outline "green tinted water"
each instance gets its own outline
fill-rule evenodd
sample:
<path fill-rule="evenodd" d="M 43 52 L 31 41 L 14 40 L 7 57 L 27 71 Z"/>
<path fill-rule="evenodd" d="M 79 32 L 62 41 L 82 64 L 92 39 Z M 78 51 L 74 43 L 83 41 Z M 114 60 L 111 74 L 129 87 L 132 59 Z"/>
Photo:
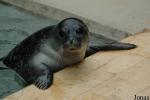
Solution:
<path fill-rule="evenodd" d="M 9 5 L 5 5 L 1 3 L 0 4 L 0 57 L 6 56 L 8 52 L 19 42 L 34 32 L 40 29 L 49 25 L 52 25 L 57 23 L 57 21 L 51 19 L 41 18 L 43 17 L 38 17 L 27 12 L 19 10 L 14 7 Z M 25 87 L 25 83 L 24 82 L 13 70 L 9 69 L 4 69 L 6 70 L 0 70 L 0 98 L 2 98 Z M 0 67 L 5 67 L 1 62 L 0 63 Z"/>
<path fill-rule="evenodd" d="M 0 58 L 8 54 L 9 51 L 18 43 L 26 37 L 33 33 L 34 32 L 44 27 L 51 25 L 58 23 L 57 22 L 56 20 L 48 19 L 40 17 L 33 15 L 28 12 L 16 9 L 15 7 L 9 5 L 5 5 L 1 3 L 0 4 Z M 19 76 L 17 73 L 10 69 L 4 69 L 6 70 L 0 70 L 0 94 L 0 98 L 2 98 L 21 89 L 25 87 L 25 83 L 23 79 L 19 77 Z M 90 43 L 104 44 L 107 43 L 112 42 L 112 40 L 108 40 L 108 39 L 100 35 L 99 36 L 91 35 L 90 36 Z M 1 69 L 1 67 L 7 67 L 0 62 L 0 69 Z"/>

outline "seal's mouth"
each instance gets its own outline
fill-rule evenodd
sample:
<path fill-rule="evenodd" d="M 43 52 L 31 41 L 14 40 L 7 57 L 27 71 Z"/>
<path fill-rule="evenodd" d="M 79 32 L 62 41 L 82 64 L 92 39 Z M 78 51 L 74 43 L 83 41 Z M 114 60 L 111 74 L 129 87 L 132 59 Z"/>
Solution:
<path fill-rule="evenodd" d="M 75 51 L 81 49 L 79 48 L 69 48 L 70 51 Z"/>
<path fill-rule="evenodd" d="M 83 48 L 81 47 L 75 46 L 71 46 L 67 48 L 65 48 L 66 51 L 71 52 L 77 52 L 81 50 Z"/>
<path fill-rule="evenodd" d="M 81 50 L 81 48 L 71 48 L 67 51 L 70 52 L 80 52 Z"/>
<path fill-rule="evenodd" d="M 64 44 L 64 49 L 69 52 L 76 52 L 80 51 L 82 47 L 82 43 L 79 41 L 74 41 L 76 40 L 72 41 L 74 42 L 68 41 Z"/>

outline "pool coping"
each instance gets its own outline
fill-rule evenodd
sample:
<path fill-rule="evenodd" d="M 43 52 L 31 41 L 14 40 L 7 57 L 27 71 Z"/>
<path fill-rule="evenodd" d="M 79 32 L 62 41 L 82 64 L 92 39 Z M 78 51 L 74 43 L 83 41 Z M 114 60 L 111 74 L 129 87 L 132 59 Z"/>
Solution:
<path fill-rule="evenodd" d="M 100 34 L 105 36 L 109 38 L 111 38 L 117 40 L 121 40 L 126 37 L 130 36 L 131 34 L 127 32 L 107 26 L 103 25 L 100 23 L 98 23 L 94 21 L 80 16 L 63 10 L 56 8 L 53 7 L 48 5 L 41 4 L 41 3 L 30 0 L 2 0 L 2 2 L 10 4 L 20 8 L 31 12 L 35 14 L 37 14 L 41 16 L 44 16 L 48 18 L 52 18 L 59 21 L 65 18 L 70 17 L 76 17 L 81 19 L 84 20 L 84 21 L 88 26 L 91 33 Z"/>

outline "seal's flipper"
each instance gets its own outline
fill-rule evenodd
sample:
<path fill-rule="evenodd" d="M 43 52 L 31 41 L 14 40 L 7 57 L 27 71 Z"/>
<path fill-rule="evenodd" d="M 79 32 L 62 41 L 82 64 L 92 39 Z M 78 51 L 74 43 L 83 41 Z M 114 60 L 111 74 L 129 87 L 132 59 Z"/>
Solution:
<path fill-rule="evenodd" d="M 133 44 L 127 43 L 116 42 L 114 43 L 99 45 L 90 45 L 87 50 L 86 52 L 86 56 L 84 57 L 87 57 L 99 51 L 103 51 L 114 50 L 126 50 L 136 48 L 137 46 Z"/>
<path fill-rule="evenodd" d="M 103 51 L 114 50 L 125 50 L 132 49 L 138 47 L 134 44 L 126 43 L 119 42 L 115 40 L 105 37 L 101 35 L 95 36 L 91 34 L 90 35 L 90 40 L 89 47 L 87 49 L 85 58 L 86 57 L 87 57 L 99 51 Z"/>
<path fill-rule="evenodd" d="M 53 81 L 53 73 L 52 73 L 49 71 L 44 71 L 46 72 L 42 73 L 42 75 L 38 76 L 34 83 L 35 86 L 41 89 L 43 89 L 43 90 L 48 88 L 52 85 Z"/>

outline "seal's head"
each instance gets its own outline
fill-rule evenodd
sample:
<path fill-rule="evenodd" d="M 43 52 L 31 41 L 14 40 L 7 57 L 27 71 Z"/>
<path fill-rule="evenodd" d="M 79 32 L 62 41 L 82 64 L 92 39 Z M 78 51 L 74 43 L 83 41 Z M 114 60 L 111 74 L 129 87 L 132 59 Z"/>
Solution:
<path fill-rule="evenodd" d="M 64 50 L 69 51 L 71 52 L 80 50 L 87 47 L 88 43 L 88 37 L 89 39 L 88 35 L 89 33 L 88 28 L 84 22 L 79 19 L 75 18 L 68 18 L 66 19 L 65 19 L 59 23 L 58 24 L 56 27 L 58 31 L 56 35 L 57 35 L 57 38 L 63 40 L 60 42 L 64 42 L 63 43 Z"/>

